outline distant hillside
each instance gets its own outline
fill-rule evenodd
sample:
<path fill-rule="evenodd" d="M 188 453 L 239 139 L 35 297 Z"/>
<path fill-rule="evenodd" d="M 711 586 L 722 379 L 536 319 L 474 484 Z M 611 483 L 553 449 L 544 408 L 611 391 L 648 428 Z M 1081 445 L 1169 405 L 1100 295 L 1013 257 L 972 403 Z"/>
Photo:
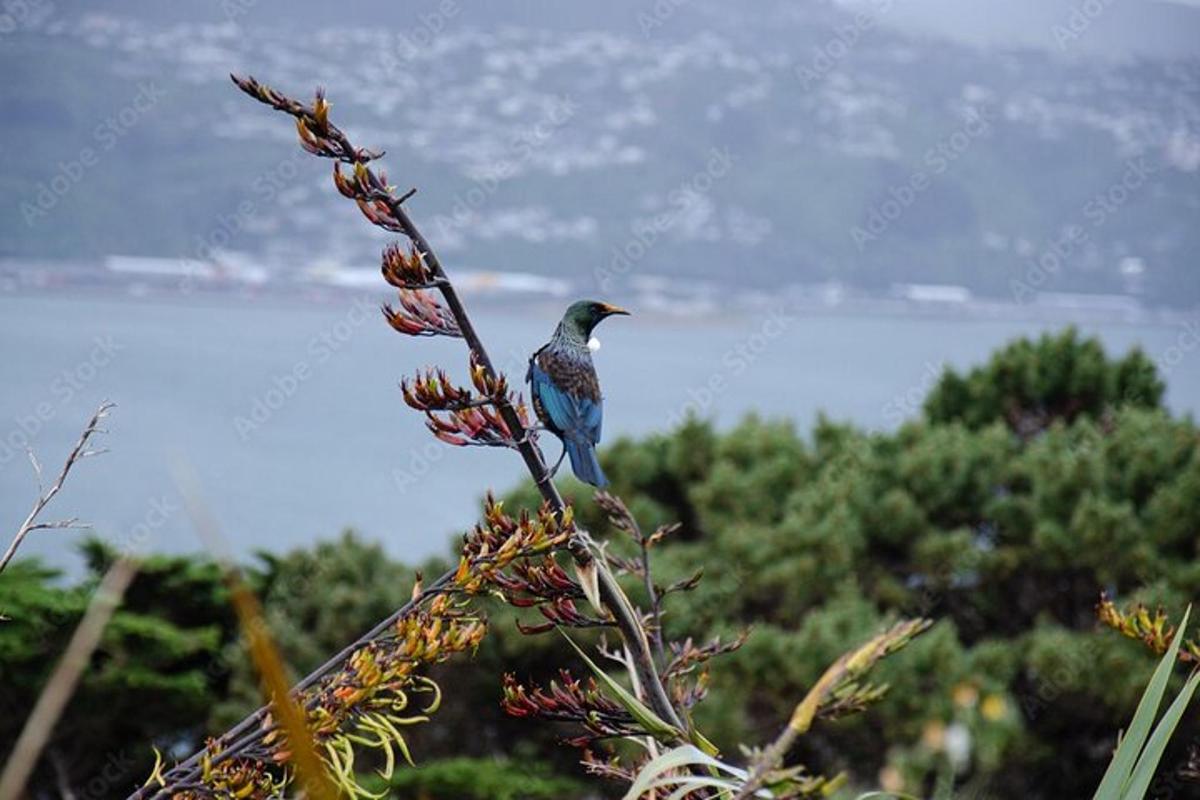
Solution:
<path fill-rule="evenodd" d="M 961 283 L 976 293 L 1021 301 L 1023 291 L 1133 293 L 1154 304 L 1200 304 L 1195 258 L 1200 251 L 1200 60 L 1095 61 L 1064 51 L 980 49 L 886 27 L 888 10 L 863 15 L 840 5 L 771 3 L 752 16 L 714 2 L 569 5 L 547 3 L 517 16 L 506 3 L 469 10 L 450 0 L 406 6 L 377 2 L 378 25 L 355 5 L 355 19 L 318 26 L 329 6 L 232 0 L 182 12 L 173 5 L 124 0 L 97 14 L 85 2 L 50 5 L 0 38 L 4 122 L 0 123 L 0 257 L 90 258 L 111 254 L 202 257 L 214 248 L 247 251 L 278 271 L 326 263 L 367 266 L 377 258 L 377 242 L 330 187 L 328 166 L 297 153 L 287 121 L 242 98 L 227 81 L 229 70 L 245 71 L 302 96 L 318 84 L 328 87 L 338 119 L 364 144 L 385 147 L 392 180 L 421 188 L 413 205 L 444 255 L 472 268 L 509 269 L 597 281 L 608 291 L 647 274 L 736 280 L 753 288 L 835 280 L 877 291 L 900 282 Z"/>

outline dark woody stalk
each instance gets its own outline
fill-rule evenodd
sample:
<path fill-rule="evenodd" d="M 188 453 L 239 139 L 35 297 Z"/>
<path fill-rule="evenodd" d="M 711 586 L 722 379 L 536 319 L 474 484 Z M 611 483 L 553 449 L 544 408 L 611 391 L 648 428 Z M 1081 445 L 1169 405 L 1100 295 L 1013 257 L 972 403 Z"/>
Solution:
<path fill-rule="evenodd" d="M 561 522 L 568 511 L 521 412 L 513 403 L 504 376 L 497 372 L 462 302 L 433 249 L 403 207 L 416 190 L 397 195 L 382 173 L 376 173 L 368 164 L 383 154 L 353 146 L 342 131 L 328 121 L 328 104 L 319 91 L 312 106 L 303 105 L 250 78 L 232 77 L 235 84 L 250 96 L 295 118 L 302 148 L 313 154 L 335 160 L 334 181 L 340 193 L 356 202 L 372 224 L 408 237 L 413 247 L 408 255 L 395 245 L 384 251 L 383 276 L 400 292 L 400 308 L 384 307 L 384 315 L 394 329 L 413 336 L 440 335 L 463 338 L 470 351 L 473 378 L 482 398 L 448 403 L 446 397 L 426 411 L 433 434 L 452 444 L 479 444 L 508 446 L 517 450 L 550 510 Z M 667 694 L 651 651 L 651 643 L 640 618 L 607 566 L 593 556 L 589 535 L 578 529 L 565 544 L 580 571 L 594 571 L 603 608 L 620 633 L 648 705 L 663 720 L 682 733 L 688 730 Z M 301 692 L 314 686 L 357 651 L 452 584 L 455 572 L 444 574 L 395 613 L 309 674 L 292 691 Z M 259 751 L 268 731 L 262 728 L 270 709 L 264 706 L 220 737 L 225 746 L 210 764 Z M 162 783 L 141 788 L 129 800 L 157 800 L 195 782 L 206 753 L 202 750 L 161 775 Z M 421 381 L 418 377 L 415 393 L 406 385 L 405 400 L 420 409 Z M 436 394 L 446 391 L 447 383 L 426 380 Z M 446 306 L 442 307 L 427 292 L 436 289 Z M 342 174 L 342 164 L 353 166 L 353 175 Z M 435 412 L 450 413 L 449 423 Z"/>
<path fill-rule="evenodd" d="M 391 244 L 383 251 L 382 276 L 397 292 L 398 304 L 381 309 L 389 325 L 405 335 L 462 337 L 469 348 L 471 384 L 457 387 L 441 369 L 427 369 L 401 382 L 403 402 L 424 414 L 431 433 L 446 444 L 507 447 L 519 451 L 544 500 L 540 508 L 511 515 L 489 494 L 482 519 L 464 538 L 457 567 L 424 587 L 418 577 L 411 601 L 290 689 L 307 718 L 298 731 L 311 735 L 331 776 L 348 797 L 372 796 L 356 779 L 355 749 L 372 750 L 385 761 L 381 776 L 389 780 L 397 752 L 412 763 L 402 726 L 427 721 L 440 703 L 441 691 L 423 670 L 478 646 L 488 626 L 471 601 L 479 595 L 497 596 L 514 608 L 537 609 L 544 621 L 517 625 L 525 634 L 560 630 L 593 675 L 583 680 L 563 669 L 548 685 L 523 684 L 516 676 L 504 675 L 502 707 L 512 716 L 578 726 L 570 743 L 584 749 L 582 761 L 590 773 L 627 782 L 635 794 L 700 799 L 718 792 L 746 799 L 767 791 L 779 799 L 826 797 L 846 780 L 812 774 L 802 765 L 784 766 L 788 751 L 815 721 L 857 712 L 881 698 L 887 688 L 865 682 L 868 670 L 928 627 L 926 619 L 901 622 L 841 657 L 812 688 L 774 743 L 752 752 L 745 770 L 715 759 L 718 748 L 690 724 L 692 709 L 708 694 L 708 661 L 742 646 L 748 631 L 726 642 L 665 641 L 661 607 L 666 596 L 695 588 L 701 572 L 661 588 L 652 579 L 650 549 L 677 526 L 663 526 L 646 535 L 620 498 L 601 492 L 594 497 L 615 528 L 629 535 L 637 555 L 625 558 L 598 545 L 580 528 L 551 479 L 529 423 L 527 407 L 494 366 L 442 264 L 403 207 L 415 190 L 400 195 L 369 164 L 383 154 L 357 148 L 328 119 L 329 105 L 320 91 L 309 107 L 249 78 L 233 78 L 240 90 L 294 118 L 303 149 L 332 161 L 336 190 L 355 203 L 372 224 L 407 237 L 410 247 Z M 294 778 L 290 739 L 266 706 L 183 762 L 165 771 L 159 763 L 146 786 L 129 800 L 208 800 L 229 796 L 263 799 L 278 796 Z M 570 629 L 616 628 L 621 637 L 614 649 L 602 644 L 600 654 L 629 670 L 633 693 L 592 661 L 566 633 Z M 624 764 L 616 750 L 608 757 L 591 749 L 614 739 L 636 742 L 647 750 Z M 637 609 L 616 581 L 618 573 L 640 579 L 648 606 Z M 565 551 L 573 557 L 574 578 L 556 557 Z"/>
<path fill-rule="evenodd" d="M 354 166 L 354 179 L 344 178 L 335 166 L 335 181 L 341 193 L 356 200 L 370 221 L 386 229 L 404 234 L 412 243 L 416 256 L 428 272 L 422 284 L 403 284 L 401 293 L 434 288 L 440 293 L 460 335 L 469 347 L 473 362 L 481 368 L 488 384 L 502 380 L 475 329 L 463 304 L 434 251 L 402 205 L 416 190 L 397 196 L 384 175 L 375 173 L 367 164 L 383 154 L 354 147 L 342 131 L 328 121 L 328 104 L 319 91 L 312 107 L 301 104 L 252 79 L 231 76 L 237 86 L 252 97 L 296 118 L 302 146 L 312 154 Z M 686 729 L 667 696 L 650 654 L 647 636 L 629 601 L 609 570 L 599 569 L 600 598 L 620 630 L 652 709 L 664 720 L 681 730 Z M 544 499 L 560 517 L 567 507 L 552 481 L 539 447 L 534 443 L 525 424 L 505 392 L 489 397 L 510 435 L 510 444 L 518 450 Z M 585 531 L 568 544 L 576 563 L 584 568 L 594 562 Z"/>

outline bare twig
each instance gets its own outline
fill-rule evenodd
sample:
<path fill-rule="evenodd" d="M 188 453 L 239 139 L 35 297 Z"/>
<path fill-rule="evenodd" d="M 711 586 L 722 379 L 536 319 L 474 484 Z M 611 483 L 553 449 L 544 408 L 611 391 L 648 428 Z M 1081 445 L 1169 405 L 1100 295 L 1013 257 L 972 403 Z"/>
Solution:
<path fill-rule="evenodd" d="M 104 576 L 57 666 L 35 704 L 0 778 L 0 798 L 16 798 L 20 796 L 55 726 L 86 668 L 103 632 L 137 570 L 137 563 L 127 558 L 118 559 Z"/>
<path fill-rule="evenodd" d="M 47 491 L 42 489 L 42 467 L 31 449 L 29 455 L 38 483 L 39 495 L 29 514 L 21 525 L 0 561 L 0 573 L 5 569 L 28 534 L 36 530 L 52 529 L 85 528 L 90 527 L 75 518 L 46 522 L 38 522 L 38 517 L 62 488 L 71 470 L 77 463 L 85 458 L 103 453 L 106 449 L 89 449 L 88 445 L 92 435 L 108 432 L 98 426 L 115 404 L 104 402 L 93 415 L 67 458 L 55 481 Z"/>

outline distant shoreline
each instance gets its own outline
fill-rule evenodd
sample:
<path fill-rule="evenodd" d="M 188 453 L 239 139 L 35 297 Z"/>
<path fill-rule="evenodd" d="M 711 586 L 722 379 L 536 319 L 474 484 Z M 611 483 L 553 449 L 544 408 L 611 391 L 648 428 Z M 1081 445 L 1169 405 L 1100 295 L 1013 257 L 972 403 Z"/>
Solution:
<path fill-rule="evenodd" d="M 921 302 L 892 297 L 853 295 L 832 302 L 809 295 L 804 287 L 785 287 L 776 293 L 752 292 L 729 299 L 725 307 L 701 307 L 682 298 L 680 311 L 669 308 L 676 299 L 665 293 L 617 293 L 609 298 L 635 310 L 641 319 L 668 322 L 677 325 L 703 324 L 724 319 L 740 320 L 782 306 L 794 313 L 840 318 L 879 317 L 903 319 L 1074 324 L 1117 324 L 1135 327 L 1172 327 L 1200 322 L 1200 308 L 1188 310 L 1140 307 L 1135 309 L 1075 308 L 994 301 L 982 298 L 956 302 Z M 258 289 L 252 287 L 208 288 L 187 292 L 142 284 L 77 285 L 0 287 L 0 300 L 53 299 L 175 306 L 222 307 L 265 307 L 279 309 L 342 307 L 346 302 L 363 299 L 383 303 L 393 296 L 382 282 L 379 291 L 299 284 Z M 516 292 L 466 291 L 460 292 L 476 312 L 494 314 L 556 313 L 568 297 Z"/>

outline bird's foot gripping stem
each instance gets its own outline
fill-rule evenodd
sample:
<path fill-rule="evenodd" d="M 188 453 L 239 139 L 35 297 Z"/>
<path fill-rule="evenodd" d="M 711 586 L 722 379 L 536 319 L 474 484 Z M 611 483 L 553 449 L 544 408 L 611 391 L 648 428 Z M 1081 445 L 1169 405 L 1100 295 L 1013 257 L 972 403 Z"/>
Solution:
<path fill-rule="evenodd" d="M 552 468 L 550 468 L 548 473 L 551 478 L 555 476 L 559 468 L 560 468 L 567 453 L 566 445 L 564 444 L 562 452 Z"/>
<path fill-rule="evenodd" d="M 555 476 L 567 454 L 565 443 L 563 450 L 558 459 L 553 466 L 548 468 L 543 478 L 536 482 L 540 485 L 552 480 Z"/>
<path fill-rule="evenodd" d="M 536 444 L 537 440 L 537 434 L 547 430 L 543 425 L 533 425 L 525 428 L 523 434 L 517 439 L 513 440 L 513 444 L 518 447 L 525 444 Z"/>

